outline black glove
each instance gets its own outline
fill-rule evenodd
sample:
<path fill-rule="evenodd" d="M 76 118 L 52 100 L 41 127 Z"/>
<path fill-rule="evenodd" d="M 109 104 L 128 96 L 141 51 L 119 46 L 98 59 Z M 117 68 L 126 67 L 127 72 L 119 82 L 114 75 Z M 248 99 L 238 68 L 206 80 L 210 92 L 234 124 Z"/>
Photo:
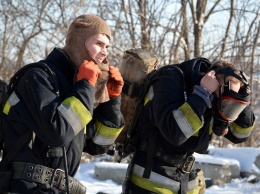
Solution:
<path fill-rule="evenodd" d="M 219 114 L 217 110 L 215 112 L 213 124 L 212 130 L 215 135 L 219 136 L 223 136 L 223 135 L 227 134 L 229 125 L 229 122 L 223 119 L 220 114 Z"/>

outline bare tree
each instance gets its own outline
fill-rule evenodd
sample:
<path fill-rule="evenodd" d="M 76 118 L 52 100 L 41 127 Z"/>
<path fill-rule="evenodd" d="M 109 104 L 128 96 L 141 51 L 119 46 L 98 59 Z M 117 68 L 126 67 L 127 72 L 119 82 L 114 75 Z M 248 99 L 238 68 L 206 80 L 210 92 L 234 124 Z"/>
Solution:
<path fill-rule="evenodd" d="M 224 58 L 224 56 L 226 45 L 227 40 L 230 33 L 231 26 L 234 15 L 234 0 L 230 0 L 230 5 L 231 3 L 230 10 L 230 16 L 227 28 L 226 29 L 225 35 L 223 39 L 222 46 L 220 53 L 220 57 L 223 58 Z"/>
<path fill-rule="evenodd" d="M 54 46 L 60 46 L 64 43 L 65 35 L 68 24 L 76 15 L 83 3 L 90 3 L 82 0 L 71 1 L 73 0 L 60 0 L 50 1 L 46 0 L 38 1 L 31 1 L 27 0 L 23 1 L 1 0 L 0 14 L 1 20 L 0 24 L 3 26 L 1 36 L 1 54 L 0 58 L 1 64 L 0 63 L 1 76 L 7 80 L 16 70 L 28 63 L 39 60 L 45 57 Z M 76 3 L 78 7 L 71 6 Z"/>
<path fill-rule="evenodd" d="M 184 45 L 185 55 L 185 59 L 187 60 L 191 58 L 190 47 L 189 38 L 188 34 L 189 35 L 187 16 L 187 2 L 189 1 L 185 0 L 182 0 L 181 3 L 182 3 L 181 14 L 183 22 L 182 28 L 182 32 L 183 38 L 185 42 Z"/>
<path fill-rule="evenodd" d="M 256 28 L 257 34 L 256 32 L 255 37 L 253 43 L 251 55 L 250 71 L 250 77 L 253 78 L 254 74 L 255 60 L 255 55 L 257 47 L 258 43 L 259 45 L 258 39 L 259 41 L 260 31 L 260 21 L 257 30 Z M 254 86 L 254 79 L 252 79 L 250 80 L 250 84 L 253 88 Z M 252 95 L 251 97 L 251 103 L 252 101 Z"/>
<path fill-rule="evenodd" d="M 192 14 L 192 18 L 194 27 L 193 26 L 194 40 L 194 56 L 196 57 L 201 56 L 201 47 L 202 41 L 203 29 L 205 24 L 216 7 L 220 2 L 222 0 L 217 0 L 210 9 L 207 14 L 205 13 L 207 4 L 207 0 L 198 0 L 195 8 L 194 1 L 192 0 L 187 0 L 189 1 L 190 9 Z"/>

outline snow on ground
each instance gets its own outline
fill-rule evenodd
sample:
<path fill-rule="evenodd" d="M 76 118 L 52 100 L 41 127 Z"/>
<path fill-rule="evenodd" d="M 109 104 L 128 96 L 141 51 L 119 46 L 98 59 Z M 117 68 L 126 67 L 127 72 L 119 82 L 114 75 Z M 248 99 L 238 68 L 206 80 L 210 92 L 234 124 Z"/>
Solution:
<path fill-rule="evenodd" d="M 260 174 L 260 166 L 257 167 L 254 163 L 257 157 L 260 157 L 260 149 L 255 148 L 251 147 L 245 147 L 235 148 L 229 147 L 231 148 L 209 148 L 209 154 L 216 157 L 221 158 L 231 158 L 236 160 L 240 162 L 240 171 L 245 172 L 254 172 L 258 174 Z"/>
<path fill-rule="evenodd" d="M 111 180 L 107 180 L 103 181 L 99 180 L 94 177 L 94 167 L 96 162 L 92 162 L 84 164 L 81 165 L 79 170 L 75 177 L 76 178 L 82 182 L 87 188 L 87 194 L 96 194 L 99 192 L 103 192 L 111 194 L 120 194 L 122 190 L 121 185 L 119 185 Z"/>
<path fill-rule="evenodd" d="M 95 162 L 86 163 L 81 165 L 79 170 L 75 178 L 76 178 L 82 182 L 87 188 L 87 194 L 96 194 L 104 192 L 104 193 L 111 194 L 120 194 L 122 190 L 122 185 L 116 183 L 111 180 L 99 180 L 94 177 L 94 168 L 97 161 L 93 161 Z M 230 183 L 223 185 L 214 185 L 206 189 L 206 190 L 205 194 L 260 194 L 260 182 L 254 183 L 247 182 L 250 180 L 250 176 L 249 178 L 239 179 L 233 179 Z M 110 166 L 111 168 L 111 163 Z"/>

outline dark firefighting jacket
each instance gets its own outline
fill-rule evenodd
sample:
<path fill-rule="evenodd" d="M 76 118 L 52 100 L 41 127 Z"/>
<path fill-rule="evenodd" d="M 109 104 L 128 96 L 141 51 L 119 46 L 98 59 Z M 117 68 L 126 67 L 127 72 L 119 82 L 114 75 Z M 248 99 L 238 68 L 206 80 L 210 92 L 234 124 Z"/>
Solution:
<path fill-rule="evenodd" d="M 147 102 L 140 117 L 137 130 L 147 128 L 141 136 L 141 143 L 137 149 L 133 160 L 129 168 L 130 171 L 128 188 L 133 191 L 144 192 L 142 189 L 150 192 L 147 193 L 178 193 L 181 186 L 180 184 L 182 175 L 182 166 L 176 167 L 176 164 L 195 152 L 200 153 L 204 153 L 207 151 L 212 135 L 211 125 L 213 122 L 214 102 L 212 102 L 213 108 L 209 108 L 202 98 L 193 92 L 195 76 L 191 66 L 180 66 L 179 67 L 182 71 L 182 73 L 173 68 L 168 69 L 161 75 L 167 75 L 173 78 L 163 76 L 151 86 L 147 95 Z M 255 118 L 250 106 L 247 106 L 237 119 L 231 124 L 228 134 L 224 136 L 234 143 L 239 143 L 245 141 L 251 133 L 254 124 Z M 196 184 L 193 185 L 195 178 L 194 174 L 190 172 L 189 177 L 188 190 L 192 193 L 196 193 Z M 187 94 L 187 100 L 185 100 L 184 89 Z"/>
<path fill-rule="evenodd" d="M 123 116 L 120 111 L 120 97 L 111 99 L 107 102 L 100 104 L 94 109 L 95 88 L 85 79 L 79 81 L 74 83 L 75 78 L 77 71 L 70 61 L 68 56 L 64 53 L 62 49 L 55 48 L 43 62 L 47 64 L 55 73 L 55 79 L 42 69 L 38 68 L 29 69 L 22 77 L 9 98 L 4 111 L 7 116 L 4 127 L 5 131 L 5 154 L 9 151 L 23 133 L 29 130 L 33 132 L 27 144 L 22 147 L 12 160 L 16 162 L 28 162 L 43 165 L 55 169 L 59 168 L 64 170 L 64 163 L 61 150 L 60 148 L 65 146 L 66 150 L 68 165 L 68 174 L 74 176 L 79 166 L 82 152 L 87 152 L 93 155 L 105 153 L 116 138 L 120 132 L 124 124 Z M 55 81 L 58 83 L 58 94 L 56 91 Z"/>

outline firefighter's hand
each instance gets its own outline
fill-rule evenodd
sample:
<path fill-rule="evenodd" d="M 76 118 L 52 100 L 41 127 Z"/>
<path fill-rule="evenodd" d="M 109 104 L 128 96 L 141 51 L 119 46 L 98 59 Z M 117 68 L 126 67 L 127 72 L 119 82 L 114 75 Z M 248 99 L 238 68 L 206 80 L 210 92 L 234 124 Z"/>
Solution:
<path fill-rule="evenodd" d="M 228 121 L 224 120 L 221 116 L 217 110 L 216 111 L 214 117 L 212 130 L 215 135 L 220 136 L 226 135 L 228 131 L 228 127 L 229 125 Z"/>
<path fill-rule="evenodd" d="M 98 78 L 101 77 L 102 73 L 98 66 L 91 61 L 89 62 L 85 60 L 84 60 L 81 65 L 79 69 L 79 71 L 77 75 L 77 81 L 81 80 L 82 79 L 87 79 L 94 88 L 97 81 Z"/>
<path fill-rule="evenodd" d="M 124 83 L 123 79 L 120 72 L 119 73 L 119 69 L 113 66 L 109 66 L 109 71 L 110 75 L 109 79 L 107 83 L 107 87 L 109 95 L 109 97 L 113 98 L 119 96 L 121 94 L 123 85 Z"/>
<path fill-rule="evenodd" d="M 215 72 L 213 69 L 212 71 L 210 71 L 204 76 L 202 78 L 200 82 L 200 85 L 206 89 L 207 89 L 207 91 L 211 93 L 215 92 L 218 88 L 219 84 L 218 80 L 216 79 Z"/>

